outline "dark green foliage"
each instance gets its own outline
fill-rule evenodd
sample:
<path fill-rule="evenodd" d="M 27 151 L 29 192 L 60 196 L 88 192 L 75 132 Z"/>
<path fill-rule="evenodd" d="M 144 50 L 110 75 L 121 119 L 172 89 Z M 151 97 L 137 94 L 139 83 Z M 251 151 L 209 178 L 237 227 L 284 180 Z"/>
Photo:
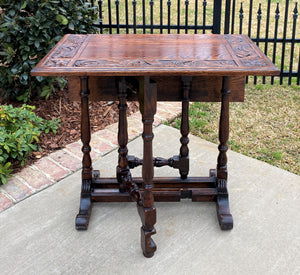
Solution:
<path fill-rule="evenodd" d="M 96 12 L 90 5 L 81 0 L 43 0 L 39 1 L 33 0 L 0 0 L 0 86 L 0 90 L 5 98 L 17 99 L 26 102 L 34 95 L 48 97 L 54 90 L 53 83 L 55 82 L 62 86 L 65 84 L 63 79 L 58 78 L 30 77 L 30 71 L 37 63 L 62 37 L 65 33 L 93 33 L 97 30 L 92 25 L 96 17 Z"/>
<path fill-rule="evenodd" d="M 0 185 L 6 183 L 6 181 L 12 171 L 9 168 L 11 164 L 10 160 L 14 159 L 20 161 L 22 166 L 29 153 L 38 149 L 35 142 L 38 142 L 38 138 L 42 132 L 48 133 L 51 129 L 55 134 L 59 125 L 59 120 L 51 120 L 47 121 L 36 115 L 33 111 L 35 107 L 26 105 L 19 108 L 15 108 L 11 105 L 0 105 Z"/>

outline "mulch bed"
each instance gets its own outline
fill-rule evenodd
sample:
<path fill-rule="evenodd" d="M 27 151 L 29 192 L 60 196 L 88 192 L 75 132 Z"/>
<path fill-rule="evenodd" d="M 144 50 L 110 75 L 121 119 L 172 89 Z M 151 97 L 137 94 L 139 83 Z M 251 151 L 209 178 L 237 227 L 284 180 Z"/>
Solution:
<path fill-rule="evenodd" d="M 80 139 L 80 117 L 81 109 L 80 102 L 73 102 L 66 96 L 67 90 L 62 91 L 58 90 L 47 100 L 37 98 L 31 101 L 28 105 L 32 105 L 37 108 L 33 111 L 39 116 L 48 120 L 57 118 L 61 118 L 61 125 L 56 134 L 51 132 L 47 134 L 42 133 L 39 138 L 39 147 L 42 148 L 41 152 L 32 152 L 24 165 L 27 166 L 44 156 L 54 151 L 62 148 L 71 143 Z M 118 121 L 118 102 L 112 102 L 101 101 L 97 102 L 90 102 L 90 109 L 89 107 L 91 126 L 91 131 L 94 132 L 105 128 L 105 127 Z M 128 102 L 127 116 L 137 111 L 138 111 L 138 102 Z M 13 162 L 11 168 L 16 172 L 22 168 L 19 162 Z M 16 107 L 21 105 L 24 103 L 10 103 Z"/>

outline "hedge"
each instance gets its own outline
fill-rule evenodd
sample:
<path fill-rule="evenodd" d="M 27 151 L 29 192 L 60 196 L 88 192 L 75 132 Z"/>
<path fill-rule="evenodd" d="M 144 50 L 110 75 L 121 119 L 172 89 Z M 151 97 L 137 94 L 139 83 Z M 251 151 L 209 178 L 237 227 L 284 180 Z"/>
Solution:
<path fill-rule="evenodd" d="M 60 78 L 30 77 L 30 71 L 37 63 L 62 37 L 65 33 L 95 33 L 96 29 L 93 25 L 97 16 L 97 12 L 90 4 L 80 0 L 43 0 L 39 1 L 33 0 L 28 0 L 24 1 L 20 0 L 7 1 L 0 0 L 0 85 L 1 95 L 6 99 L 18 100 L 27 102 L 36 95 L 44 97 L 47 97 L 55 90 L 54 83 L 58 83 L 61 87 L 65 85 L 64 80 Z"/>

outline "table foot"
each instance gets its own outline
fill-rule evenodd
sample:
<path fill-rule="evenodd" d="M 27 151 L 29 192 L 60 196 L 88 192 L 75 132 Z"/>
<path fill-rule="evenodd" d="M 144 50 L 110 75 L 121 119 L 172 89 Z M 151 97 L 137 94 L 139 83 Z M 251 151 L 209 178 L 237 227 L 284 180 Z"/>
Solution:
<path fill-rule="evenodd" d="M 153 256 L 155 251 L 156 251 L 156 245 L 152 238 L 150 237 L 155 234 L 156 234 L 156 229 L 155 231 L 154 225 L 156 222 L 156 209 L 155 207 L 147 208 L 143 206 L 139 205 L 137 205 L 138 208 L 138 212 L 141 218 L 142 223 L 141 232 L 141 247 L 143 251 L 144 256 L 149 258 Z"/>
<path fill-rule="evenodd" d="M 76 217 L 75 223 L 77 231 L 78 230 L 86 230 L 88 229 L 89 219 L 90 215 L 89 214 L 85 214 L 79 213 Z"/>
<path fill-rule="evenodd" d="M 91 180 L 83 180 L 82 183 L 82 191 L 80 201 L 80 206 L 78 215 L 76 217 L 75 222 L 75 226 L 77 230 L 87 230 L 91 213 L 92 206 L 91 197 L 90 187 L 91 185 Z"/>
<path fill-rule="evenodd" d="M 226 185 L 227 185 L 226 180 L 217 180 L 218 188 L 217 187 L 218 192 L 217 199 L 216 198 L 217 210 L 217 215 L 219 222 L 220 228 L 223 230 L 229 230 L 233 228 L 233 219 L 231 213 L 230 214 L 228 195 Z"/>
<path fill-rule="evenodd" d="M 233 228 L 233 219 L 231 214 L 226 212 L 230 211 L 229 210 L 229 208 L 228 199 L 220 197 L 218 197 L 217 200 L 217 214 L 219 222 L 220 228 L 223 230 L 229 230 Z"/>
<path fill-rule="evenodd" d="M 143 251 L 143 255 L 148 258 L 151 258 L 156 250 L 156 245 L 152 238 L 150 237 L 151 235 L 157 233 L 152 231 L 147 231 L 142 228 L 141 229 L 141 242 Z M 150 244 L 149 246 L 149 242 L 150 240 Z"/>

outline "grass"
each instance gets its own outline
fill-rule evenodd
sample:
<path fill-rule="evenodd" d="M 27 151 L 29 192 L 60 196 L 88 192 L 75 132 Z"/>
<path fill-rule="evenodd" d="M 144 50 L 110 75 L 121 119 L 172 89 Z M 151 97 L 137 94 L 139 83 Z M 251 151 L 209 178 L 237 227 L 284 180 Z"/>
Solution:
<path fill-rule="evenodd" d="M 295 85 L 287 86 L 273 85 L 258 85 L 248 84 L 246 88 L 245 99 L 245 103 L 230 103 L 230 137 L 228 143 L 230 149 L 237 152 L 263 161 L 296 174 L 300 175 L 300 91 L 300 87 Z M 202 138 L 218 144 L 218 128 L 220 108 L 220 103 L 193 103 L 190 107 L 190 129 L 191 133 Z M 180 119 L 176 119 L 171 125 L 179 129 L 180 127 Z"/>

